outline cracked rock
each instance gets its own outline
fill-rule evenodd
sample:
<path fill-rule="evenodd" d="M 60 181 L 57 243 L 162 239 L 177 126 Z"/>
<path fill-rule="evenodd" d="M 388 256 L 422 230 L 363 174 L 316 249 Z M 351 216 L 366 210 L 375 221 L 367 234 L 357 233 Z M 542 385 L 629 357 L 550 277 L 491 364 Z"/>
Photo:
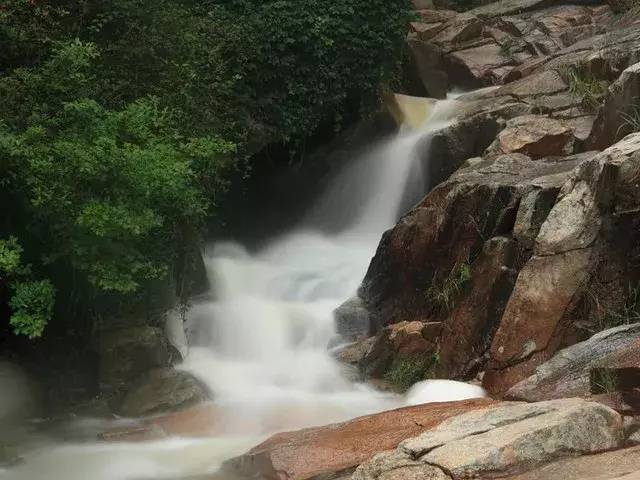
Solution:
<path fill-rule="evenodd" d="M 397 450 L 380 455 L 360 466 L 353 476 L 353 480 L 366 480 L 398 478 L 401 471 L 412 472 L 409 478 L 420 475 L 424 478 L 449 478 L 458 479 L 471 478 L 488 473 L 507 472 L 530 469 L 561 457 L 594 453 L 617 448 L 623 443 L 624 435 L 622 417 L 609 407 L 579 399 L 563 399 L 533 404 L 509 403 L 479 411 L 473 411 L 449 419 L 433 429 L 401 443 Z"/>

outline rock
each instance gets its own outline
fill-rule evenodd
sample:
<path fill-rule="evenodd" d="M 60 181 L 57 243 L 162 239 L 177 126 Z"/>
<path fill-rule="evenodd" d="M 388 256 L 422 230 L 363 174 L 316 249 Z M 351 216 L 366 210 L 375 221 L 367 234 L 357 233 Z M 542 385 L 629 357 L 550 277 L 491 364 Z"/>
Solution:
<path fill-rule="evenodd" d="M 609 7 L 592 7 L 569 5 L 562 5 L 534 12 L 529 11 L 538 7 L 541 1 L 509 0 L 491 4 L 462 14 L 425 10 L 420 11 L 421 22 L 414 22 L 408 41 L 412 51 L 415 67 L 429 96 L 441 98 L 453 87 L 474 88 L 485 85 L 505 83 L 525 77 L 534 72 L 553 69 L 536 69 L 543 63 L 565 49 L 603 32 L 613 21 L 613 15 Z M 514 16 L 501 16 L 498 12 L 514 13 Z"/>
<path fill-rule="evenodd" d="M 519 206 L 513 231 L 514 239 L 526 249 L 532 249 L 541 227 L 548 216 L 555 203 L 559 189 L 534 189 L 522 198 Z"/>
<path fill-rule="evenodd" d="M 602 307 L 589 304 L 588 292 L 597 290 L 597 297 L 606 298 L 607 288 L 627 283 L 633 278 L 633 269 L 625 266 L 630 246 L 620 244 L 620 236 L 637 238 L 635 226 L 640 220 L 636 214 L 631 213 L 628 220 L 611 222 L 606 215 L 615 210 L 618 199 L 615 192 L 630 189 L 632 199 L 639 189 L 630 185 L 640 170 L 640 162 L 637 166 L 634 153 L 640 150 L 640 133 L 627 137 L 617 144 L 581 163 L 562 187 L 557 201 L 541 228 L 535 244 L 534 255 L 522 269 L 493 341 L 489 354 L 491 358 L 482 386 L 495 395 L 502 394 L 515 384 L 533 374 L 535 367 L 551 358 L 565 340 L 574 343 L 566 337 L 572 325 L 592 309 L 596 311 Z M 613 297 L 619 296 L 620 292 L 613 289 L 611 293 Z M 609 265 L 616 267 L 613 271 L 606 271 Z"/>
<path fill-rule="evenodd" d="M 371 331 L 370 316 L 367 308 L 361 298 L 354 296 L 338 307 L 334 312 L 334 316 L 336 327 L 336 333 L 345 339 L 354 341 L 370 335 Z"/>
<path fill-rule="evenodd" d="M 447 73 L 440 67 L 443 55 L 440 48 L 426 41 L 420 40 L 417 34 L 407 40 L 410 48 L 417 73 L 426 91 L 428 96 L 436 98 L 445 98 L 449 88 L 449 79 Z"/>
<path fill-rule="evenodd" d="M 512 240 L 504 237 L 496 237 L 486 241 L 478 258 L 473 264 L 471 271 L 471 283 L 469 287 L 469 294 L 464 297 L 443 323 L 442 333 L 439 339 L 439 362 L 435 369 L 438 378 L 472 378 L 484 362 L 483 357 L 490 345 L 490 340 L 498 326 L 498 322 L 511 293 L 517 273 L 513 268 L 516 255 L 516 248 Z"/>
<path fill-rule="evenodd" d="M 114 442 L 126 442 L 149 441 L 157 440 L 168 437 L 199 437 L 216 435 L 224 431 L 224 425 L 225 411 L 218 406 L 210 403 L 203 403 L 179 411 L 167 413 L 157 416 L 138 420 L 123 426 L 110 429 L 98 435 L 99 439 Z"/>
<path fill-rule="evenodd" d="M 384 478 L 397 467 L 414 472 L 420 471 L 424 478 L 475 478 L 484 474 L 496 474 L 529 469 L 561 457 L 595 453 L 621 447 L 624 437 L 622 417 L 614 411 L 602 405 L 577 399 L 567 399 L 533 404 L 502 404 L 478 411 L 472 411 L 450 418 L 417 437 L 401 442 L 396 452 L 384 454 L 359 466 L 352 478 L 356 480 L 370 480 Z M 437 477 L 443 472 L 445 477 Z"/>
<path fill-rule="evenodd" d="M 372 347 L 376 340 L 376 337 L 371 337 L 366 339 L 357 341 L 349 344 L 338 347 L 332 352 L 334 357 L 340 362 L 352 365 L 359 365 L 363 360 Z"/>
<path fill-rule="evenodd" d="M 170 366 L 174 355 L 162 330 L 149 326 L 135 326 L 109 330 L 102 332 L 99 341 L 98 352 L 100 359 L 100 382 L 104 389 L 119 389 L 125 387 L 150 369 Z"/>
<path fill-rule="evenodd" d="M 493 96 L 496 97 L 507 95 L 511 95 L 524 100 L 530 98 L 534 99 L 561 93 L 567 89 L 567 84 L 556 71 L 550 70 L 537 73 L 531 75 L 525 79 L 515 81 L 499 88 L 493 92 Z M 562 107 L 567 108 L 563 103 Z"/>
<path fill-rule="evenodd" d="M 456 51 L 447 56 L 448 61 L 453 65 L 449 69 L 449 81 L 453 86 L 471 88 L 476 88 L 483 86 L 490 85 L 503 75 L 494 73 L 501 68 L 512 63 L 511 59 L 505 57 L 501 46 L 496 43 L 489 43 L 483 45 Z"/>
<path fill-rule="evenodd" d="M 640 127 L 640 104 L 638 98 L 640 98 L 640 62 L 625 69 L 620 76 L 610 87 L 603 105 L 600 109 L 592 131 L 586 143 L 588 148 L 601 150 L 608 147 Z"/>
<path fill-rule="evenodd" d="M 634 447 L 599 454 L 563 459 L 529 472 L 513 476 L 508 476 L 503 480 L 634 480 L 638 480 L 638 471 L 640 471 L 640 448 Z"/>
<path fill-rule="evenodd" d="M 449 418 L 471 410 L 487 408 L 494 403 L 490 400 L 478 399 L 459 402 L 436 403 L 404 408 L 357 418 L 347 422 L 321 427 L 310 428 L 298 431 L 277 434 L 243 455 L 226 462 L 224 469 L 238 474 L 275 480 L 301 480 L 346 473 L 378 453 L 395 448 L 402 441 L 429 429 Z"/>
<path fill-rule="evenodd" d="M 629 416 L 624 418 L 624 428 L 626 443 L 632 445 L 636 445 L 640 444 L 640 417 L 636 416 Z M 640 468 L 637 469 L 640 470 Z"/>
<path fill-rule="evenodd" d="M 501 156 L 458 171 L 446 182 L 438 186 L 391 230 L 384 235 L 363 282 L 360 294 L 379 324 L 408 320 L 439 321 L 441 306 L 429 299 L 426 293 L 429 288 L 442 286 L 455 268 L 468 262 L 480 251 L 486 239 L 511 233 L 521 197 L 533 189 L 559 189 L 575 165 L 586 160 L 587 156 L 578 156 L 559 161 L 551 159 L 534 161 L 521 154 Z"/>
<path fill-rule="evenodd" d="M 573 130 L 561 121 L 544 116 L 536 115 L 525 115 L 509 120 L 505 129 L 498 133 L 497 144 L 489 149 L 501 153 L 522 153 L 534 158 L 540 158 L 548 156 L 561 156 L 570 154 L 573 150 L 574 135 Z"/>
<path fill-rule="evenodd" d="M 409 322 L 405 321 L 390 325 L 382 330 L 362 360 L 361 364 L 365 377 L 383 377 L 392 363 L 396 359 L 428 359 L 436 350 L 435 341 L 438 337 L 441 329 L 441 323 L 425 323 L 418 321 Z"/>
<path fill-rule="evenodd" d="M 560 333 L 564 316 L 572 301 L 589 278 L 592 250 L 582 249 L 550 256 L 535 256 L 530 259 L 520 272 L 515 287 L 504 312 L 498 329 L 494 337 L 489 354 L 490 360 L 483 381 L 484 388 L 494 395 L 501 394 L 518 381 L 528 376 L 536 365 L 549 358 L 559 347 L 562 337 Z"/>
<path fill-rule="evenodd" d="M 138 417 L 152 415 L 165 412 L 178 410 L 204 401 L 209 398 L 209 393 L 205 386 L 189 373 L 171 368 L 153 369 L 138 382 L 127 392 L 118 409 L 118 413 L 127 417 Z"/>
<path fill-rule="evenodd" d="M 593 368 L 601 366 L 618 367 L 635 363 L 640 366 L 640 324 L 631 324 L 609 329 L 599 333 L 587 340 L 564 349 L 559 352 L 550 360 L 537 367 L 534 374 L 510 388 L 506 394 L 507 398 L 531 401 L 537 401 L 567 397 L 586 396 L 590 395 L 590 372 Z"/>

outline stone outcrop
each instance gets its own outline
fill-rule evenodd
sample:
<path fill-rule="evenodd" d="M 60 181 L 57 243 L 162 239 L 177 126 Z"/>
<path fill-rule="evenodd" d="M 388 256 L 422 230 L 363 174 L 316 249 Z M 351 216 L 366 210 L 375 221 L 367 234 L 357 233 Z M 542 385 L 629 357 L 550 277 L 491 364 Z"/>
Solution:
<path fill-rule="evenodd" d="M 505 404 L 478 411 L 473 411 L 451 418 L 417 437 L 403 441 L 395 451 L 382 453 L 359 467 L 351 478 L 358 480 L 421 478 L 436 479 L 453 479 L 476 478 L 483 475 L 506 473 L 521 470 L 527 470 L 561 457 L 595 453 L 620 447 L 624 440 L 623 418 L 611 409 L 599 404 L 576 399 L 566 399 L 534 404 Z"/>
<path fill-rule="evenodd" d="M 640 366 L 640 324 L 625 325 L 600 332 L 587 340 L 564 349 L 557 353 L 552 359 L 537 367 L 533 375 L 513 386 L 507 393 L 508 398 L 530 401 L 536 401 L 567 397 L 588 396 L 590 392 L 590 373 L 594 368 L 602 366 L 613 367 Z"/>
<path fill-rule="evenodd" d="M 540 206 L 536 213 L 519 213 L 522 198 L 539 195 L 552 200 L 574 167 L 593 155 L 585 154 L 558 160 L 548 159 L 534 160 L 522 154 L 511 154 L 485 160 L 458 171 L 450 180 L 439 186 L 384 236 L 363 283 L 361 293 L 370 311 L 375 312 L 377 323 L 383 325 L 401 321 L 444 322 L 442 327 L 440 375 L 449 376 L 454 371 L 460 374 L 474 368 L 466 365 L 476 363 L 487 349 L 512 288 L 519 265 L 528 253 L 509 239 L 519 217 L 519 231 L 528 231 L 531 236 L 540 226 L 545 215 L 545 202 L 534 202 L 534 206 L 526 205 L 527 210 Z M 469 268 L 472 285 L 458 285 L 459 268 Z"/>
<path fill-rule="evenodd" d="M 107 330 L 101 333 L 98 346 L 98 353 L 100 360 L 100 382 L 105 389 L 116 390 L 124 388 L 150 370 L 156 368 L 170 366 L 173 360 L 178 360 L 176 351 L 170 345 L 162 329 L 144 325 Z"/>
<path fill-rule="evenodd" d="M 362 417 L 343 423 L 278 434 L 241 456 L 231 460 L 224 465 L 227 470 L 243 475 L 274 480 L 301 480 L 348 473 L 356 467 L 378 453 L 395 448 L 404 440 L 415 436 L 436 426 L 447 419 L 468 411 L 487 408 L 494 403 L 490 400 L 480 399 L 457 402 L 436 403 L 404 408 Z"/>
<path fill-rule="evenodd" d="M 532 374 L 536 366 L 551 358 L 567 339 L 572 326 L 587 312 L 593 311 L 596 316 L 603 314 L 588 303 L 593 291 L 600 297 L 605 297 L 608 289 L 629 281 L 633 276 L 634 267 L 623 260 L 627 246 L 619 243 L 620 234 L 637 240 L 637 211 L 627 212 L 628 217 L 609 214 L 620 207 L 615 192 L 629 189 L 631 198 L 638 199 L 638 187 L 630 187 L 640 171 L 637 159 L 640 150 L 640 134 L 634 134 L 578 166 L 569 180 L 563 185 L 557 201 L 541 228 L 535 243 L 534 254 L 522 269 L 491 346 L 488 367 L 482 384 L 493 394 L 502 394 L 513 385 Z M 615 265 L 617 269 L 617 280 L 608 269 Z"/>
<path fill-rule="evenodd" d="M 210 398 L 208 390 L 195 378 L 188 373 L 171 368 L 158 368 L 150 371 L 128 390 L 118 409 L 118 413 L 127 417 L 140 417 L 181 409 L 204 401 Z"/>
<path fill-rule="evenodd" d="M 413 53 L 417 72 L 430 96 L 441 97 L 453 87 L 472 88 L 506 82 L 525 76 L 518 69 L 544 60 L 576 44 L 603 33 L 613 22 L 613 14 L 609 6 L 587 6 L 571 5 L 551 6 L 550 2 L 514 0 L 503 0 L 465 13 L 425 10 L 420 11 L 421 21 L 413 23 L 408 42 Z"/>
<path fill-rule="evenodd" d="M 574 140 L 573 130 L 565 122 L 545 116 L 535 115 L 523 115 L 515 118 L 507 122 L 506 127 L 499 133 L 494 145 L 489 148 L 497 153 L 522 153 L 534 158 L 541 158 L 549 156 L 563 156 L 572 153 Z"/>

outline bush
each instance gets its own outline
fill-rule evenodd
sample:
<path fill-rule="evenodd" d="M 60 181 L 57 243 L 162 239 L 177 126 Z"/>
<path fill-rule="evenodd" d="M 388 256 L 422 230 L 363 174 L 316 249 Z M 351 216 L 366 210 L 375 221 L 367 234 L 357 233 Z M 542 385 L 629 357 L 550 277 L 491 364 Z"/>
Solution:
<path fill-rule="evenodd" d="M 391 366 L 385 375 L 385 379 L 389 381 L 395 390 L 402 392 L 406 391 L 410 387 L 417 382 L 431 378 L 433 375 L 433 369 L 439 362 L 439 357 L 437 353 L 426 359 L 420 358 L 407 359 L 405 358 L 395 358 Z"/>
<path fill-rule="evenodd" d="M 32 336 L 40 333 L 55 291 L 59 302 L 77 296 L 124 295 L 142 292 L 152 283 L 167 278 L 185 251 L 198 251 L 184 242 L 200 238 L 235 170 L 245 171 L 248 156 L 275 142 L 292 154 L 310 137 L 377 107 L 379 90 L 393 79 L 409 18 L 410 0 L 268 0 L 167 0 L 47 1 L 7 0 L 0 9 L 0 98 L 0 179 L 4 221 L 0 227 L 0 238 L 18 237 L 24 255 L 35 273 L 20 278 L 13 295 L 3 291 L 3 303 L 9 304 L 15 317 L 14 330 Z M 9 251 L 0 254 L 8 269 L 13 260 Z"/>

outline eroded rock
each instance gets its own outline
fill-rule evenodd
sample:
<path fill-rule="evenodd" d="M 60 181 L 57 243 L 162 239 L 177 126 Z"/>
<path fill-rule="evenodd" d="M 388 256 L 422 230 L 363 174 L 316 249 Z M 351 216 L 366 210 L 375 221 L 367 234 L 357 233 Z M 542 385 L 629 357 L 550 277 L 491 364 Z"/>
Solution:
<path fill-rule="evenodd" d="M 461 479 L 516 470 L 527 470 L 561 457 L 601 452 L 619 447 L 624 439 L 623 418 L 611 409 L 602 405 L 577 399 L 568 399 L 532 404 L 503 404 L 480 411 L 466 413 L 449 419 L 417 437 L 402 442 L 394 452 L 384 454 L 360 466 L 352 478 L 356 480 L 370 480 L 384 478 L 398 467 L 438 478 L 438 471 L 447 474 L 444 478 Z"/>
<path fill-rule="evenodd" d="M 560 351 L 550 360 L 537 367 L 534 374 L 510 388 L 505 397 L 529 401 L 537 401 L 567 397 L 588 396 L 590 392 L 590 373 L 593 368 L 601 366 L 618 367 L 634 364 L 640 365 L 640 324 L 631 324 L 606 330 L 595 335 L 588 340 L 574 345 Z"/>

